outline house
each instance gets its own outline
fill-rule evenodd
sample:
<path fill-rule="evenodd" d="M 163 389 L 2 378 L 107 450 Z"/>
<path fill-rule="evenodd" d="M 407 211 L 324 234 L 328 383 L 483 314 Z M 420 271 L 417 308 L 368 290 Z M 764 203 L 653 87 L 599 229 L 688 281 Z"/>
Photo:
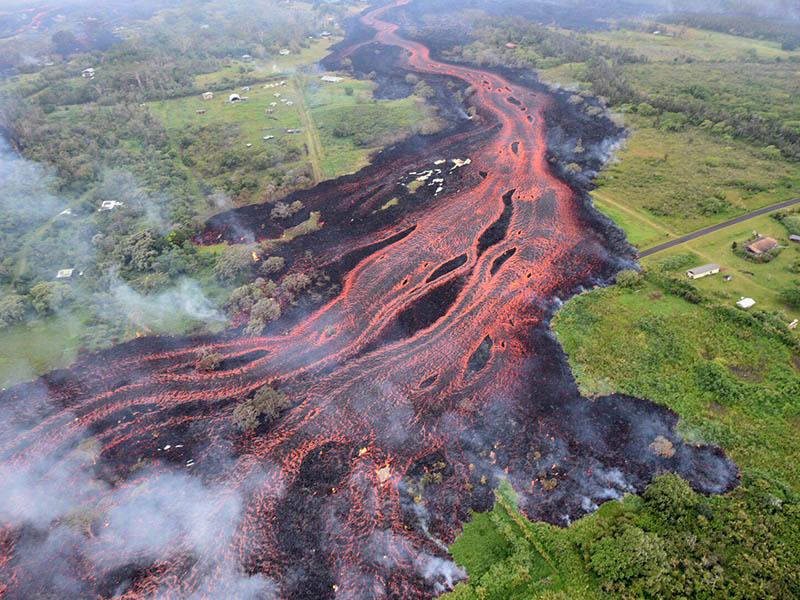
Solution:
<path fill-rule="evenodd" d="M 95 69 L 90 67 L 91 68 L 84 69 L 81 73 L 81 77 L 87 79 L 92 79 L 94 78 L 96 73 Z"/>
<path fill-rule="evenodd" d="M 202 99 L 205 101 L 209 101 L 213 100 L 214 96 L 214 92 L 207 91 L 202 94 Z"/>
<path fill-rule="evenodd" d="M 327 31 L 323 31 L 320 33 L 320 37 L 324 38 L 328 38 L 332 36 L 332 34 L 331 32 L 326 30 Z"/>
<path fill-rule="evenodd" d="M 242 87 L 241 91 L 246 92 L 252 91 L 250 86 L 245 86 L 243 87 Z"/>
<path fill-rule="evenodd" d="M 248 54 L 244 54 L 242 55 L 241 56 L 241 60 L 247 62 L 254 60 L 252 59 L 254 58 L 250 55 Z"/>
<path fill-rule="evenodd" d="M 124 203 L 117 201 L 109 200 L 101 202 L 101 207 L 97 210 L 102 211 L 108 211 L 113 210 L 124 205 Z"/>
<path fill-rule="evenodd" d="M 66 269 L 62 269 L 58 271 L 56 275 L 56 279 L 71 279 L 75 270 L 74 268 L 70 268 Z"/>
<path fill-rule="evenodd" d="M 242 99 L 240 95 L 235 93 L 232 93 L 229 97 L 229 103 L 236 103 L 241 102 Z"/>
<path fill-rule="evenodd" d="M 753 307 L 757 302 L 751 298 L 742 297 L 739 301 L 736 302 L 736 306 L 744 310 L 747 310 Z"/>
<path fill-rule="evenodd" d="M 797 235 L 793 234 L 789 236 L 789 240 L 796 243 L 800 243 L 800 235 Z"/>
<path fill-rule="evenodd" d="M 768 237 L 762 237 L 753 242 L 746 247 L 746 251 L 752 255 L 759 256 L 774 250 L 778 246 L 778 242 L 774 238 Z"/>
<path fill-rule="evenodd" d="M 338 83 L 344 80 L 343 79 L 342 77 L 341 77 L 329 75 L 325 75 L 321 77 L 321 81 L 327 83 Z"/>
<path fill-rule="evenodd" d="M 275 139 L 275 136 L 273 135 L 267 135 L 263 137 L 264 142 L 265 141 L 267 141 Z"/>
<path fill-rule="evenodd" d="M 286 48 L 279 50 L 279 54 L 282 56 L 287 56 L 291 54 L 291 51 L 288 49 L 284 49 Z"/>
<path fill-rule="evenodd" d="M 302 133 L 302 129 L 287 129 L 286 132 L 288 134 L 298 134 Z"/>
<path fill-rule="evenodd" d="M 714 263 L 710 263 L 705 265 L 688 270 L 686 274 L 691 279 L 697 279 L 716 274 L 720 272 L 720 265 Z"/>
<path fill-rule="evenodd" d="M 63 210 L 58 214 L 59 218 L 61 216 L 71 216 L 72 214 L 72 210 L 71 208 L 67 208 Z"/>

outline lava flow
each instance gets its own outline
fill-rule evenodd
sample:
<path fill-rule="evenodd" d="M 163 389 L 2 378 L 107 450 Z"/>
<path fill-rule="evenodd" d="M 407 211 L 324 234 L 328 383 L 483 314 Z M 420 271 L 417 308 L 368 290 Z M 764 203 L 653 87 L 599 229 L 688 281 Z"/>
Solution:
<path fill-rule="evenodd" d="M 305 192 L 304 203 L 321 207 L 327 226 L 309 241 L 341 276 L 341 292 L 285 331 L 254 338 L 229 334 L 204 343 L 224 357 L 220 369 L 209 372 L 195 370 L 197 343 L 191 340 L 144 338 L 80 360 L 77 365 L 1 395 L 0 454 L 0 597 L 245 598 L 429 598 L 451 587 L 464 573 L 450 561 L 446 550 L 472 509 L 488 510 L 501 479 L 513 485 L 525 514 L 564 525 L 604 501 L 641 488 L 659 471 L 678 471 L 702 492 L 720 492 L 736 484 L 736 469 L 717 448 L 684 444 L 674 431 L 677 416 L 648 402 L 618 395 L 592 400 L 580 396 L 558 344 L 549 336 L 546 321 L 557 300 L 611 276 L 621 263 L 581 194 L 554 175 L 546 157 L 547 113 L 555 98 L 491 72 L 436 61 L 424 45 L 402 38 L 388 16 L 408 0 L 398 0 L 363 15 L 375 37 L 343 52 L 399 47 L 399 69 L 470 86 L 479 118 L 435 139 L 415 153 L 371 167 L 353 177 Z M 375 230 L 362 224 L 399 179 L 434 165 L 457 181 Z M 251 435 L 238 433 L 230 417 L 236 403 L 267 383 L 281 388 L 293 402 L 292 408 Z"/>

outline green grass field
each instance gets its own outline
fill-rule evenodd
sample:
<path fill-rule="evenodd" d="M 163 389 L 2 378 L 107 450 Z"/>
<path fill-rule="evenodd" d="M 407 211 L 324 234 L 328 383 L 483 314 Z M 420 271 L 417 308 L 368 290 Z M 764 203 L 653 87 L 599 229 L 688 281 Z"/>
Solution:
<path fill-rule="evenodd" d="M 678 60 L 691 59 L 705 61 L 722 61 L 739 60 L 743 58 L 764 60 L 779 58 L 785 60 L 793 56 L 800 56 L 800 51 L 788 52 L 781 49 L 780 44 L 771 41 L 755 40 L 717 32 L 690 28 L 658 25 L 661 33 L 675 33 L 675 38 L 668 35 L 655 35 L 651 32 L 645 32 L 622 29 L 592 33 L 590 37 L 597 41 L 630 49 L 656 62 L 671 62 Z"/>
<path fill-rule="evenodd" d="M 346 78 L 336 83 L 322 83 L 317 76 L 298 75 L 286 80 L 288 85 L 281 87 L 264 87 L 284 80 L 279 77 L 251 87 L 248 91 L 238 88 L 215 94 L 213 100 L 207 101 L 195 96 L 151 102 L 147 105 L 175 140 L 189 127 L 221 124 L 237 132 L 240 149 L 250 144 L 254 147 L 268 145 L 295 146 L 305 157 L 302 162 L 318 161 L 321 178 L 333 178 L 354 172 L 368 164 L 370 155 L 391 141 L 401 139 L 425 124 L 436 124 L 434 115 L 421 99 L 414 97 L 396 100 L 376 100 L 372 98 L 374 83 Z M 341 123 L 346 123 L 353 129 L 353 135 L 337 136 L 334 131 Z M 227 100 L 232 92 L 248 98 L 233 105 Z M 301 130 L 299 134 L 286 133 L 288 129 Z M 264 141 L 264 136 L 275 136 L 270 140 Z"/>
<path fill-rule="evenodd" d="M 751 297 L 757 301 L 757 308 L 764 310 L 777 310 L 787 314 L 789 320 L 800 317 L 800 311 L 791 308 L 780 300 L 778 293 L 800 278 L 799 274 L 791 272 L 792 265 L 800 260 L 800 245 L 789 242 L 787 228 L 769 216 L 765 215 L 645 258 L 642 262 L 646 266 L 677 264 L 684 262 L 675 257 L 686 256 L 685 265 L 671 271 L 681 275 L 689 268 L 713 262 L 722 265 L 722 274 L 699 279 L 692 283 L 719 303 L 731 306 L 742 297 Z M 732 242 L 742 242 L 750 237 L 754 231 L 775 238 L 785 247 L 777 257 L 768 263 L 762 264 L 752 262 L 735 255 L 731 248 Z M 723 279 L 724 274 L 732 276 L 734 280 L 727 282 Z"/>
<path fill-rule="evenodd" d="M 303 48 L 301 52 L 283 56 L 277 55 L 264 58 L 257 58 L 250 61 L 244 61 L 240 59 L 234 59 L 224 68 L 212 73 L 198 75 L 195 79 L 196 85 L 200 87 L 230 83 L 240 77 L 246 72 L 248 77 L 260 80 L 266 80 L 279 76 L 291 75 L 301 68 L 319 61 L 329 53 L 331 47 L 338 39 L 329 38 L 321 40 L 314 40 L 308 48 Z"/>
<path fill-rule="evenodd" d="M 2 331 L 3 342 L 0 346 L 0 388 L 4 388 L 16 383 L 31 379 L 55 368 L 66 367 L 75 360 L 80 346 L 80 335 L 83 330 L 82 322 L 70 317 L 56 318 L 54 317 L 8 328 Z"/>
<path fill-rule="evenodd" d="M 684 131 L 665 131 L 656 128 L 653 120 L 635 115 L 627 115 L 627 122 L 633 131 L 617 158 L 598 178 L 598 188 L 594 193 L 599 208 L 616 220 L 637 247 L 644 249 L 679 235 L 688 233 L 762 207 L 795 197 L 800 186 L 800 166 L 786 161 L 768 159 L 760 150 L 742 142 L 724 139 L 699 129 Z"/>
<path fill-rule="evenodd" d="M 554 320 L 554 329 L 567 354 L 582 392 L 589 395 L 620 392 L 664 404 L 681 415 L 681 430 L 689 439 L 717 443 L 727 450 L 740 467 L 765 473 L 800 490 L 800 466 L 795 458 L 800 454 L 800 355 L 768 333 L 748 316 L 733 309 L 740 319 L 712 306 L 692 304 L 648 284 L 639 290 L 616 288 L 600 289 L 570 300 Z"/>

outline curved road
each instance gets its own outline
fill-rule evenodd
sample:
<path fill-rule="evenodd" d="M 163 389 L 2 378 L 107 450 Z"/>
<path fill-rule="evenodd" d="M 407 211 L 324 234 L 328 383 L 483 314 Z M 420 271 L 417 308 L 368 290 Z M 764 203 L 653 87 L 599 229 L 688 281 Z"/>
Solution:
<path fill-rule="evenodd" d="M 790 200 L 764 207 L 760 209 L 715 225 L 710 226 L 705 228 L 639 252 L 638 257 L 643 258 L 690 241 L 731 226 L 774 211 L 790 207 L 800 203 L 800 198 L 795 198 Z"/>

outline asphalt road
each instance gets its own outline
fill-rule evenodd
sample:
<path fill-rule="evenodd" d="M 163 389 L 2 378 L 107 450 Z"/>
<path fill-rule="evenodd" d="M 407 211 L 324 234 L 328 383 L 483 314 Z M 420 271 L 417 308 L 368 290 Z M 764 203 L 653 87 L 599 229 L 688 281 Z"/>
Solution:
<path fill-rule="evenodd" d="M 787 201 L 764 207 L 750 213 L 729 220 L 694 232 L 639 252 L 639 257 L 642 258 L 682 244 L 728 227 L 774 211 L 790 207 L 800 203 L 800 197 Z"/>

